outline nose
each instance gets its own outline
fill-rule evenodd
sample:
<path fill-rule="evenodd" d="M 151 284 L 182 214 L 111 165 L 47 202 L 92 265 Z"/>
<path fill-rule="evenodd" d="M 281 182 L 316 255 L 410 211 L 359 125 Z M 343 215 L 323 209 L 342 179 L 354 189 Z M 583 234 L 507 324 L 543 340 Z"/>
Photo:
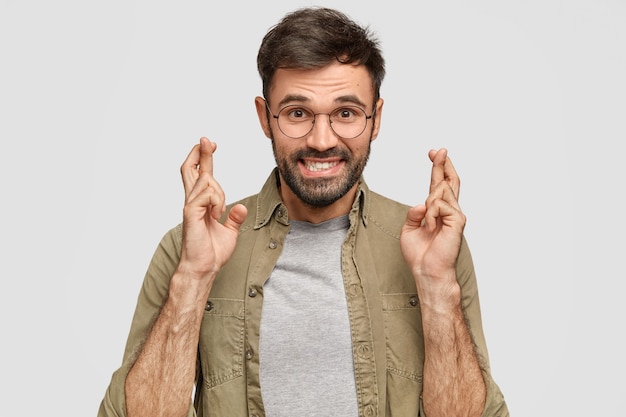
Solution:
<path fill-rule="evenodd" d="M 330 119 L 328 115 L 322 114 L 318 114 L 315 119 L 312 130 L 309 133 L 307 137 L 307 145 L 311 148 L 315 149 L 319 151 L 324 151 L 335 147 L 338 142 L 338 138 L 332 129 L 330 123 Z"/>

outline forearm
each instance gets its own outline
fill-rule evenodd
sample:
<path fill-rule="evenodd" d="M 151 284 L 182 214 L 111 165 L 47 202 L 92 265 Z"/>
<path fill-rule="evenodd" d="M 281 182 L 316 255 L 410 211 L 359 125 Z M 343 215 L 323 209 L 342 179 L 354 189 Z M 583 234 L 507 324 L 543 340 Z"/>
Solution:
<path fill-rule="evenodd" d="M 196 369 L 197 350 L 201 321 L 209 290 L 206 285 L 200 287 L 196 281 L 188 279 L 183 272 L 176 272 L 172 278 L 167 299 L 135 363 L 127 376 L 125 386 L 127 416 L 131 417 L 186 416 L 189 407 Z"/>
<path fill-rule="evenodd" d="M 423 401 L 426 415 L 430 417 L 447 416 L 480 416 L 484 408 L 486 389 L 471 337 L 465 321 L 460 302 L 460 289 L 457 289 L 459 293 L 458 297 L 451 297 L 456 300 L 453 304 L 433 305 L 422 305 L 422 316 L 424 332 L 425 357 L 424 370 Z"/>

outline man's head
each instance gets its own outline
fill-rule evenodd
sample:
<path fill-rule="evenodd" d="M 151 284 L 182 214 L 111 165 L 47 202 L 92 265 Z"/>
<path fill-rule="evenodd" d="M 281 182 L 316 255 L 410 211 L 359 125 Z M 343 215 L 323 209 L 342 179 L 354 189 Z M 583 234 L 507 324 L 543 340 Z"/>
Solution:
<path fill-rule="evenodd" d="M 337 11 L 321 8 L 306 8 L 288 15 L 265 36 L 258 55 L 258 66 L 263 82 L 263 97 L 256 97 L 255 104 L 263 132 L 271 140 L 281 182 L 281 194 L 290 211 L 290 216 L 301 207 L 322 208 L 328 213 L 346 213 L 353 201 L 358 181 L 368 160 L 371 142 L 377 137 L 380 128 L 383 100 L 379 96 L 380 85 L 384 75 L 384 62 L 377 43 L 368 31 Z"/>
<path fill-rule="evenodd" d="M 341 12 L 326 8 L 303 8 L 287 15 L 267 33 L 262 42 L 257 57 L 257 67 L 263 83 L 263 96 L 267 98 L 274 74 L 277 69 L 314 69 L 324 67 L 334 62 L 364 65 L 371 76 L 375 103 L 380 96 L 380 89 L 385 73 L 385 65 L 378 41 L 368 29 L 356 23 Z"/>

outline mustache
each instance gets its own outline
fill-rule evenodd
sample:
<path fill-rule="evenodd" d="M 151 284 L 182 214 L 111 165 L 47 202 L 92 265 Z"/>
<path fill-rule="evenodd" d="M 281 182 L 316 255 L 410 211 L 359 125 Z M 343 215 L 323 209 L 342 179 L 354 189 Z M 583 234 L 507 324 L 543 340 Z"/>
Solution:
<path fill-rule="evenodd" d="M 296 152 L 293 156 L 297 159 L 313 158 L 315 159 L 338 158 L 346 160 L 349 159 L 350 155 L 348 151 L 344 149 L 333 148 L 322 152 L 312 149 L 303 149 Z"/>

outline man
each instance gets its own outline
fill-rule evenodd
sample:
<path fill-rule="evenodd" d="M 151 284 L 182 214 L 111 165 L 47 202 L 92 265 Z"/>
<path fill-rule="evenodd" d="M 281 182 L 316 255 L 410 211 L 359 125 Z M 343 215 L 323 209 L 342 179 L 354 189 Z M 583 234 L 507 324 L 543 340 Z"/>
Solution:
<path fill-rule="evenodd" d="M 225 195 L 213 173 L 214 143 L 203 137 L 180 167 L 186 196 L 182 223 L 164 236 L 148 269 L 135 312 L 122 366 L 114 373 L 98 416 L 403 416 L 508 416 L 507 408 L 499 389 L 490 376 L 473 265 L 463 234 L 465 218 L 458 204 L 459 179 L 445 149 L 429 151 L 432 168 L 430 192 L 425 204 L 411 208 L 369 191 L 362 177 L 372 142 L 379 133 L 383 106 L 379 93 L 385 66 L 378 44 L 368 31 L 335 10 L 308 7 L 289 14 L 265 36 L 257 56 L 264 96 L 254 99 L 260 124 L 272 144 L 277 166 L 259 193 L 225 208 Z"/>

